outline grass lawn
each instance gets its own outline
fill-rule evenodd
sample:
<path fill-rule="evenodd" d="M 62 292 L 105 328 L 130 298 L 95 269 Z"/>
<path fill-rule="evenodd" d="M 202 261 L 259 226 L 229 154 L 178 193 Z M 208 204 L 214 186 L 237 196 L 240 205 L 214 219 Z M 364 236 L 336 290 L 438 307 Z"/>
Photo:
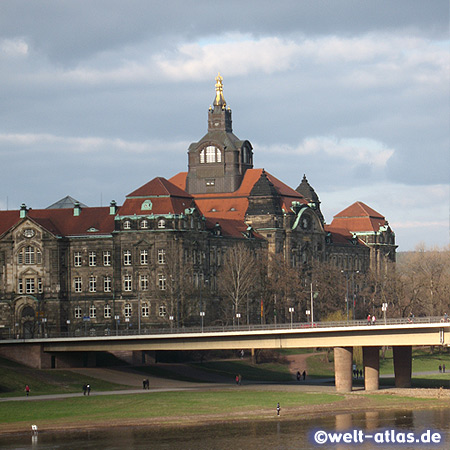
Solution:
<path fill-rule="evenodd" d="M 189 391 L 175 392 L 164 392 L 143 394 L 79 397 L 60 400 L 5 402 L 0 404 L 0 423 L 32 422 L 37 424 L 62 421 L 70 419 L 71 422 L 91 420 L 96 421 L 104 420 L 149 418 L 222 414 L 260 410 L 274 409 L 279 401 L 283 408 L 296 407 L 300 405 L 316 405 L 333 403 L 345 398 L 337 394 L 327 394 L 268 391 L 246 391 L 237 387 L 236 390 L 196 392 Z"/>

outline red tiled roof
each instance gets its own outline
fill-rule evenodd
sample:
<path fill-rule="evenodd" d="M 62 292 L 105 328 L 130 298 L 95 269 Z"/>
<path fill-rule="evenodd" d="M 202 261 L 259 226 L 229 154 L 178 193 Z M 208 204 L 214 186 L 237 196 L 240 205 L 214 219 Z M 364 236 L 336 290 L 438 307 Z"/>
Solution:
<path fill-rule="evenodd" d="M 184 189 L 179 187 L 175 184 L 162 177 L 157 177 L 155 178 L 126 196 L 127 198 L 134 197 L 143 197 L 166 196 L 168 195 L 186 198 L 187 197 L 192 197 Z"/>
<path fill-rule="evenodd" d="M 129 215 L 162 214 L 180 214 L 184 213 L 185 209 L 193 206 L 193 197 L 185 191 L 166 179 L 161 177 L 157 177 L 139 188 L 127 196 L 125 201 L 120 211 L 120 215 Z M 151 209 L 147 210 L 142 210 L 142 204 L 146 199 L 151 201 Z"/>
<path fill-rule="evenodd" d="M 331 224 L 332 228 L 339 228 L 347 230 L 351 232 L 372 232 L 379 231 L 381 226 L 386 226 L 387 222 L 384 216 L 361 202 L 356 202 L 335 216 Z"/>
<path fill-rule="evenodd" d="M 95 235 L 111 233 L 114 229 L 114 215 L 110 215 L 109 207 L 93 207 L 91 208 L 82 208 L 79 216 L 73 216 L 73 208 L 55 209 L 46 209 L 38 210 L 30 209 L 27 213 L 27 217 L 55 235 L 66 236 Z M 0 211 L 0 236 L 22 220 L 19 211 Z M 88 232 L 89 229 L 95 229 L 99 231 Z"/>
<path fill-rule="evenodd" d="M 352 245 L 353 234 L 348 230 L 344 228 L 338 228 L 331 225 L 325 225 L 324 228 L 325 232 L 331 233 L 332 237 L 332 243 L 336 244 L 347 245 Z M 362 240 L 358 238 L 360 244 L 367 245 Z"/>
<path fill-rule="evenodd" d="M 261 176 L 263 169 L 248 169 L 245 174 L 239 189 L 235 192 L 229 193 L 193 194 L 195 201 L 202 213 L 205 217 L 214 219 L 223 218 L 235 220 L 244 220 L 248 205 L 248 198 L 252 189 Z M 266 172 L 267 177 L 272 183 L 281 197 L 281 207 L 287 211 L 290 209 L 293 201 L 307 203 L 303 196 L 285 184 L 269 173 Z M 169 179 L 180 188 L 186 185 L 187 172 L 182 172 Z"/>

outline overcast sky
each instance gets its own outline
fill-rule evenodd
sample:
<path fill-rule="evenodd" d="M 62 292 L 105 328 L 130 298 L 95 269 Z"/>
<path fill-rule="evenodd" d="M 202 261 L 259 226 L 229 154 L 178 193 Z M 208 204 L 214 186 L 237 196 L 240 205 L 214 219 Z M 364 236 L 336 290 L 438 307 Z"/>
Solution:
<path fill-rule="evenodd" d="M 262 167 L 295 189 L 305 174 L 320 198 L 325 219 L 329 223 L 337 213 L 359 199 L 387 217 L 396 234 L 399 251 L 412 250 L 418 243 L 442 247 L 449 244 L 449 195 L 450 191 L 449 0 L 326 0 L 189 1 L 109 0 L 0 0 L 0 209 L 18 209 L 22 202 L 35 209 L 44 208 L 68 194 L 90 206 L 107 205 L 114 198 L 120 205 L 128 193 L 157 176 L 169 177 L 187 169 L 187 147 L 206 133 L 208 109 L 214 98 L 214 79 L 219 70 L 224 79 L 224 96 L 233 113 L 233 133 L 253 144 L 255 169 Z"/>

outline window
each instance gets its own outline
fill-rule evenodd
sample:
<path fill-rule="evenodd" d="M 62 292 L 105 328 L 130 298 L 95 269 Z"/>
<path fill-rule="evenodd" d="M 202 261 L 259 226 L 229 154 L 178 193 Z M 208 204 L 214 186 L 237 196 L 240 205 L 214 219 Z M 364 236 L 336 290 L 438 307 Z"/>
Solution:
<path fill-rule="evenodd" d="M 82 278 L 80 277 L 75 277 L 74 280 L 74 288 L 75 292 L 82 292 Z"/>
<path fill-rule="evenodd" d="M 165 317 L 167 314 L 166 307 L 165 305 L 161 305 L 159 308 L 159 316 L 161 317 Z"/>
<path fill-rule="evenodd" d="M 131 222 L 127 220 L 123 222 L 123 229 L 126 230 L 130 230 L 131 228 Z"/>
<path fill-rule="evenodd" d="M 82 314 L 81 307 L 77 306 L 74 311 L 74 315 L 76 319 L 80 319 L 82 316 Z"/>
<path fill-rule="evenodd" d="M 206 186 L 214 186 L 215 184 L 215 179 L 206 179 Z"/>
<path fill-rule="evenodd" d="M 130 292 L 131 290 L 132 292 L 132 276 L 130 275 L 125 275 L 123 280 L 124 282 L 124 291 Z"/>
<path fill-rule="evenodd" d="M 90 253 L 89 251 L 89 266 L 96 266 L 96 252 L 91 251 Z"/>
<path fill-rule="evenodd" d="M 92 318 L 96 318 L 96 309 L 95 305 L 91 305 L 89 309 L 89 317 Z"/>
<path fill-rule="evenodd" d="M 148 303 L 143 303 L 141 306 L 141 316 L 144 317 L 149 317 L 150 310 L 149 305 Z"/>
<path fill-rule="evenodd" d="M 112 281 L 110 276 L 105 276 L 104 279 L 104 292 L 111 292 L 112 286 Z"/>
<path fill-rule="evenodd" d="M 111 266 L 111 252 L 109 251 L 104 251 L 103 254 L 103 265 L 106 266 Z"/>
<path fill-rule="evenodd" d="M 34 294 L 35 292 L 35 279 L 33 278 L 26 278 L 25 281 L 25 285 L 26 293 L 29 294 Z"/>
<path fill-rule="evenodd" d="M 209 146 L 205 149 L 201 150 L 200 155 L 200 163 L 202 164 L 206 162 L 207 163 L 220 163 L 222 158 L 221 157 L 221 150 L 218 148 L 214 146 Z"/>
<path fill-rule="evenodd" d="M 90 276 L 89 281 L 89 292 L 96 292 L 96 276 Z"/>
<path fill-rule="evenodd" d="M 140 288 L 143 292 L 144 291 L 148 290 L 148 275 L 141 275 L 140 278 Z"/>
<path fill-rule="evenodd" d="M 17 256 L 17 260 L 18 264 L 41 264 L 42 262 L 42 255 L 40 250 L 32 246 L 28 246 L 26 247 L 21 249 Z"/>
<path fill-rule="evenodd" d="M 131 264 L 131 251 L 127 250 L 123 253 L 124 260 L 123 258 L 124 264 L 126 266 L 130 266 Z"/>
<path fill-rule="evenodd" d="M 105 304 L 104 307 L 104 318 L 111 318 L 112 310 L 111 306 L 109 304 Z"/>
<path fill-rule="evenodd" d="M 163 274 L 159 274 L 158 281 L 158 285 L 160 290 L 166 290 L 166 276 Z"/>
<path fill-rule="evenodd" d="M 18 293 L 21 294 L 23 293 L 23 280 L 24 279 L 20 278 L 18 280 Z"/>
<path fill-rule="evenodd" d="M 158 228 L 160 229 L 164 229 L 166 225 L 166 223 L 164 219 L 162 219 L 158 221 Z"/>
<path fill-rule="evenodd" d="M 38 289 L 38 293 L 42 293 L 43 291 L 43 289 L 42 278 L 38 278 L 37 281 Z"/>
<path fill-rule="evenodd" d="M 143 265 L 148 265 L 148 250 L 141 250 L 140 253 L 140 264 Z"/>
<path fill-rule="evenodd" d="M 124 306 L 124 314 L 125 318 L 130 318 L 132 314 L 132 307 L 130 303 L 126 303 Z"/>
<path fill-rule="evenodd" d="M 148 221 L 146 220 L 142 220 L 140 225 L 141 229 L 148 229 Z"/>
<path fill-rule="evenodd" d="M 158 263 L 161 264 L 165 264 L 165 250 L 163 249 L 159 249 L 158 252 Z"/>
<path fill-rule="evenodd" d="M 74 252 L 74 266 L 76 267 L 80 267 L 82 264 L 82 257 L 81 252 L 77 251 L 78 252 Z"/>

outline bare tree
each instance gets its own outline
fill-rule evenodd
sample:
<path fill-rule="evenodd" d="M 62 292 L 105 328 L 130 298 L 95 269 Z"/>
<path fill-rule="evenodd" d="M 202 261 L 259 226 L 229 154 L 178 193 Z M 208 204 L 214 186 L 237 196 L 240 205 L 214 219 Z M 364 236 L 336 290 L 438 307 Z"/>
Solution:
<path fill-rule="evenodd" d="M 160 256 L 160 268 L 159 272 L 163 277 L 164 280 L 163 285 L 164 289 L 159 288 L 157 291 L 159 299 L 165 304 L 167 311 L 166 319 L 172 316 L 178 326 L 183 326 L 193 314 L 195 306 L 193 300 L 193 266 L 191 260 L 185 260 L 182 244 L 179 240 L 168 241 Z"/>
<path fill-rule="evenodd" d="M 252 295 L 260 289 L 260 276 L 259 257 L 257 250 L 251 249 L 243 244 L 235 244 L 226 250 L 221 268 L 218 274 L 218 291 L 224 299 L 224 311 L 227 317 L 231 316 L 234 323 L 236 313 L 240 312 L 242 305 L 249 295 Z"/>

